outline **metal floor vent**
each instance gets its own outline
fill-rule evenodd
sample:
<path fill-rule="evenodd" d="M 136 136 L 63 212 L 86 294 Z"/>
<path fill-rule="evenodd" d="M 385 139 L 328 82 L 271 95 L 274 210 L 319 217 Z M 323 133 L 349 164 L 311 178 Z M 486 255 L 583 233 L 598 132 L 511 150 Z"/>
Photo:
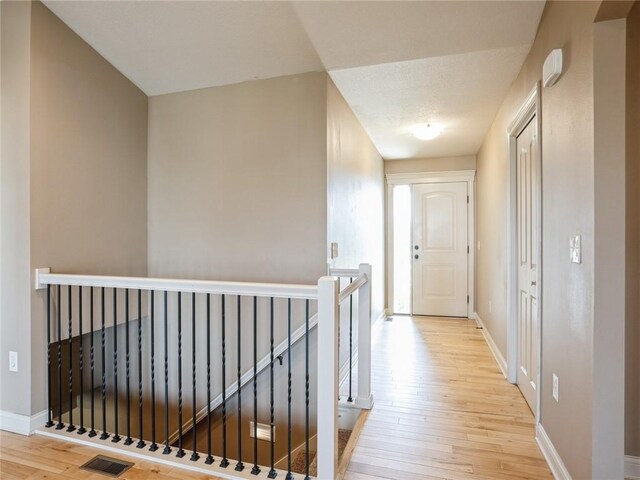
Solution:
<path fill-rule="evenodd" d="M 113 477 L 117 477 L 133 466 L 133 463 L 126 462 L 116 459 L 100 455 L 95 457 L 81 467 L 81 469 L 99 473 Z"/>

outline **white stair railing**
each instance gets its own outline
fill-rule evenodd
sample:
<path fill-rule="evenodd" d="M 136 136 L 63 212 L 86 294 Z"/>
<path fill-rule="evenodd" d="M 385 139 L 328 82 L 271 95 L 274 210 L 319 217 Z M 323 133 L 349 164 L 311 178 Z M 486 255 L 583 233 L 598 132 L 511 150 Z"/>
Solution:
<path fill-rule="evenodd" d="M 357 298 L 357 394 L 353 402 L 356 407 L 370 409 L 373 403 L 371 392 L 371 265 L 361 264 L 358 269 L 331 270 L 329 276 L 320 278 L 317 285 L 295 285 L 61 274 L 42 269 L 36 270 L 36 289 L 41 290 L 47 306 L 47 371 L 50 375 L 48 398 L 49 408 L 48 427 L 39 432 L 77 442 L 128 454 L 228 478 L 272 478 L 274 464 L 258 465 L 257 448 L 242 457 L 249 461 L 245 471 L 241 458 L 234 459 L 212 455 L 211 446 L 205 451 L 194 444 L 190 460 L 185 462 L 180 431 L 180 445 L 176 451 L 165 422 L 165 432 L 158 435 L 158 443 L 164 440 L 164 455 L 156 449 L 155 426 L 153 437 L 148 439 L 140 426 L 129 422 L 130 410 L 139 408 L 142 420 L 142 402 L 138 407 L 134 401 L 142 394 L 142 377 L 129 377 L 129 366 L 149 359 L 140 355 L 142 328 L 131 330 L 132 339 L 127 334 L 125 351 L 101 360 L 101 376 L 96 370 L 96 384 L 102 378 L 102 396 L 96 399 L 96 406 L 102 400 L 102 418 L 93 419 L 93 392 L 90 419 L 81 415 L 72 418 L 73 399 L 89 372 L 93 378 L 93 356 L 104 355 L 105 337 L 105 306 L 108 327 L 125 324 L 128 333 L 129 313 L 132 321 L 153 320 L 155 303 L 156 329 L 165 329 L 163 336 L 183 347 L 192 341 L 195 353 L 195 337 L 209 331 L 210 317 L 216 314 L 209 306 L 210 298 L 238 298 L 237 302 L 226 307 L 240 310 L 240 297 L 245 298 L 246 314 L 254 315 L 254 338 L 256 325 L 267 335 L 269 318 L 257 318 L 256 304 L 266 306 L 274 298 L 291 306 L 291 300 L 306 302 L 306 321 L 303 334 L 306 338 L 307 388 L 307 419 L 309 402 L 308 373 L 308 332 L 315 326 L 309 311 L 309 302 L 317 302 L 318 369 L 317 376 L 317 478 L 327 480 L 336 479 L 338 466 L 338 413 L 340 382 L 339 322 L 342 302 Z M 110 426 L 116 430 L 108 433 L 104 414 L 105 386 L 104 363 L 108 363 L 114 368 L 116 390 L 120 376 L 120 394 L 126 388 L 126 408 L 118 413 L 127 419 L 126 429 L 119 431 L 117 422 Z M 160 398 L 164 392 L 165 403 L 178 392 L 179 414 L 182 420 L 182 391 L 193 388 L 192 398 L 196 398 L 196 372 L 205 367 L 193 359 L 193 380 L 181 379 L 179 392 L 167 389 L 167 344 L 156 353 L 157 390 Z M 184 314 L 185 336 L 182 344 L 180 335 L 167 337 L 167 307 L 172 315 Z M 259 365 L 254 353 L 253 365 L 246 373 L 237 368 L 237 386 L 241 385 L 247 374 L 257 375 Z M 94 332 L 99 344 L 89 346 L 81 334 Z M 351 282 L 340 291 L 340 278 L 351 277 Z M 189 308 L 173 310 L 181 298 Z M 207 339 L 218 342 L 217 332 L 207 334 Z M 200 422 L 193 404 L 193 423 Z M 289 315 L 289 346 L 293 339 Z M 213 387 L 207 381 L 206 389 L 208 398 Z M 235 322 L 227 327 L 240 329 L 240 322 Z M 232 345 L 227 345 L 228 355 L 233 357 Z M 276 353 L 271 338 L 271 359 Z M 68 358 L 63 369 L 62 355 Z M 113 405 L 118 419 L 117 400 Z M 278 476 L 292 473 L 277 471 Z M 210 417 L 211 407 L 205 411 Z M 112 348 L 117 348 L 117 337 Z M 308 425 L 306 439 L 308 449 Z"/>
<path fill-rule="evenodd" d="M 358 296 L 358 350 L 357 354 L 358 382 L 357 396 L 354 403 L 357 408 L 370 409 L 374 405 L 371 389 L 371 265 L 362 263 L 357 270 L 349 269 L 330 269 L 331 276 L 323 277 L 318 281 L 318 436 L 317 440 L 318 456 L 317 478 L 322 479 L 333 479 L 337 477 L 339 457 L 338 448 L 338 414 L 340 382 L 339 369 L 339 342 L 340 304 L 356 292 Z M 341 291 L 339 277 L 346 277 L 353 280 Z"/>

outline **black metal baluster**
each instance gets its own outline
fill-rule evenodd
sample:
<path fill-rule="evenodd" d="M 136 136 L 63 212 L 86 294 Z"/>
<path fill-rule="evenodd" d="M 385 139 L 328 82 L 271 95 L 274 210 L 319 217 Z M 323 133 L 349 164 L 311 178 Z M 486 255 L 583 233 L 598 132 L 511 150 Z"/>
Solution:
<path fill-rule="evenodd" d="M 309 323 L 310 319 L 309 310 L 309 301 L 307 298 L 305 306 L 305 315 L 306 313 L 305 322 L 305 461 L 305 466 L 306 464 L 305 473 L 306 473 L 305 480 L 309 480 L 310 476 L 309 475 L 310 460 L 309 425 L 310 420 L 309 416 L 310 390 L 309 359 Z"/>
<path fill-rule="evenodd" d="M 68 375 L 69 401 L 69 424 L 67 429 L 68 433 L 76 429 L 73 423 L 73 352 L 72 317 L 72 288 L 70 284 L 67 287 L 68 298 L 67 302 L 68 316 L 68 366 L 69 364 Z"/>
<path fill-rule="evenodd" d="M 164 364 L 165 396 L 165 446 L 162 453 L 166 455 L 170 453 L 171 449 L 169 445 L 169 381 L 168 358 L 168 293 L 166 290 L 164 293 Z"/>
<path fill-rule="evenodd" d="M 244 467 L 242 460 L 242 417 L 241 372 L 241 297 L 239 294 L 237 297 L 237 388 L 238 422 L 238 462 L 235 468 L 236 471 L 242 471 Z"/>
<path fill-rule="evenodd" d="M 114 328 L 113 326 L 114 334 L 114 358 L 113 362 L 114 368 L 114 435 L 112 439 L 113 444 L 118 442 L 122 439 L 119 435 L 119 426 L 118 405 L 119 401 L 118 386 L 118 348 L 117 331 L 118 327 L 117 322 L 117 289 L 113 287 L 113 320 Z"/>
<path fill-rule="evenodd" d="M 226 468 L 229 464 L 227 457 L 227 449 L 226 400 L 226 333 L 225 296 L 223 293 L 221 300 L 221 330 L 222 362 L 222 438 L 223 443 L 222 446 L 222 459 L 220 463 L 221 467 Z"/>
<path fill-rule="evenodd" d="M 352 393 L 352 380 L 353 348 L 353 293 L 349 297 L 349 393 L 347 401 L 349 402 L 353 402 Z M 350 284 L 353 283 L 353 276 L 350 279 Z"/>
<path fill-rule="evenodd" d="M 51 396 L 52 398 L 51 375 L 51 286 L 49 283 L 47 286 L 47 386 L 47 421 L 45 426 L 49 428 L 55 424 L 52 419 Z"/>
<path fill-rule="evenodd" d="M 137 310 L 138 324 L 137 340 L 138 348 L 138 396 L 139 394 L 138 403 L 139 417 L 138 421 L 139 439 L 138 443 L 136 445 L 137 448 L 143 448 L 146 444 L 143 439 L 143 380 L 142 371 L 143 367 L 142 362 L 142 292 L 138 288 L 137 293 L 138 312 Z"/>
<path fill-rule="evenodd" d="M 129 330 L 130 326 L 130 316 L 129 289 L 125 289 L 125 327 L 126 325 L 125 340 L 126 343 L 125 348 L 126 378 L 126 401 L 127 405 L 126 412 L 127 417 L 126 420 L 126 438 L 124 444 L 126 445 L 130 445 L 134 442 L 131 437 L 131 419 L 130 396 L 130 334 Z"/>
<path fill-rule="evenodd" d="M 86 429 L 84 426 L 84 350 L 83 346 L 84 342 L 83 335 L 83 291 L 82 286 L 78 286 L 78 304 L 79 312 L 78 310 L 79 326 L 79 362 L 80 374 L 79 378 L 80 384 L 79 410 L 80 416 L 80 425 L 77 433 L 82 434 L 86 433 Z"/>
<path fill-rule="evenodd" d="M 109 434 L 107 433 L 106 418 L 106 368 L 105 323 L 105 288 L 101 286 L 101 343 L 102 363 L 101 367 L 102 379 L 102 389 L 101 393 L 102 397 L 102 422 L 103 430 L 100 439 L 104 440 L 108 438 Z"/>
<path fill-rule="evenodd" d="M 257 325 L 257 298 L 255 295 L 253 299 L 253 365 L 254 369 L 253 382 L 254 412 L 254 425 L 253 429 L 254 437 L 254 464 L 251 472 L 253 475 L 257 475 L 261 472 L 258 466 L 258 440 L 257 435 L 258 415 L 257 411 L 258 407 L 257 396 Z"/>
<path fill-rule="evenodd" d="M 181 359 L 182 351 L 182 292 L 178 292 L 178 335 L 178 450 L 176 456 L 181 459 L 185 454 L 183 447 L 183 434 L 182 427 L 183 421 L 182 376 L 182 357 Z"/>
<path fill-rule="evenodd" d="M 199 455 L 197 452 L 196 418 L 196 407 L 197 403 L 196 392 L 196 317 L 196 294 L 192 291 L 192 367 L 192 428 L 193 450 L 190 460 L 195 461 L 199 460 Z"/>
<path fill-rule="evenodd" d="M 210 294 L 207 293 L 207 347 L 207 457 L 205 461 L 206 464 L 211 464 L 213 463 L 211 439 L 211 412 L 210 408 L 211 402 L 211 350 L 210 346 L 211 330 L 211 323 Z"/>
<path fill-rule="evenodd" d="M 149 296 L 151 296 L 150 303 L 150 333 L 151 341 L 150 345 L 151 367 L 151 407 L 152 413 L 151 444 L 149 448 L 150 451 L 155 451 L 159 448 L 156 442 L 156 413 L 155 390 L 155 293 L 152 289 Z"/>
<path fill-rule="evenodd" d="M 288 302 L 287 335 L 287 346 L 288 368 L 288 389 L 287 412 L 287 471 L 286 480 L 290 480 L 294 478 L 291 471 L 292 461 L 291 457 L 292 447 L 292 431 L 291 412 L 292 390 L 292 372 L 291 368 L 292 364 L 291 359 L 291 300 L 289 297 Z"/>
<path fill-rule="evenodd" d="M 274 401 L 274 299 L 272 296 L 270 299 L 270 470 L 268 474 L 268 478 L 274 479 L 277 475 L 277 474 L 274 468 L 274 430 L 275 426 L 274 424 L 275 420 Z"/>
<path fill-rule="evenodd" d="M 64 428 L 64 424 L 62 422 L 62 412 L 63 408 L 62 403 L 62 352 L 61 333 L 62 329 L 61 322 L 61 292 L 62 286 L 58 284 L 57 291 L 57 332 L 58 336 L 57 349 L 57 356 L 58 372 L 57 376 L 58 386 L 58 422 L 56 426 L 56 430 L 60 430 Z"/>
<path fill-rule="evenodd" d="M 90 341 L 90 371 L 91 393 L 90 401 L 91 407 L 91 413 L 90 418 L 91 428 L 88 437 L 94 437 L 98 434 L 95 430 L 95 382 L 94 378 L 95 362 L 94 339 L 94 287 L 90 287 L 90 328 L 91 332 Z"/>

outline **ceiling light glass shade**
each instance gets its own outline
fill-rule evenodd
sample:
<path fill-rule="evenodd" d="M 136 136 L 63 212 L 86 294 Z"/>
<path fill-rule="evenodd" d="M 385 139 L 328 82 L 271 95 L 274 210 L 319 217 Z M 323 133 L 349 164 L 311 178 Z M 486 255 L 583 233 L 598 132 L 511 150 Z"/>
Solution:
<path fill-rule="evenodd" d="M 444 129 L 444 125 L 437 123 L 420 123 L 412 126 L 410 129 L 411 134 L 417 138 L 423 140 L 430 140 L 435 138 L 441 134 Z"/>

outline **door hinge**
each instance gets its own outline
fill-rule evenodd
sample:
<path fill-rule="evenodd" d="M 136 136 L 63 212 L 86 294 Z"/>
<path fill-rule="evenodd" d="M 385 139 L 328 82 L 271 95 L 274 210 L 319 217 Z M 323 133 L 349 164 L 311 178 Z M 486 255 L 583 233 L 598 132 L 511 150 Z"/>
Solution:
<path fill-rule="evenodd" d="M 470 202 L 470 198 L 468 194 L 467 196 L 467 202 L 469 205 Z"/>
<path fill-rule="evenodd" d="M 467 246 L 467 251 L 468 255 L 470 252 L 470 248 L 471 247 Z"/>
<path fill-rule="evenodd" d="M 467 304 L 469 304 L 469 300 L 470 300 L 469 296 L 467 296 Z"/>

